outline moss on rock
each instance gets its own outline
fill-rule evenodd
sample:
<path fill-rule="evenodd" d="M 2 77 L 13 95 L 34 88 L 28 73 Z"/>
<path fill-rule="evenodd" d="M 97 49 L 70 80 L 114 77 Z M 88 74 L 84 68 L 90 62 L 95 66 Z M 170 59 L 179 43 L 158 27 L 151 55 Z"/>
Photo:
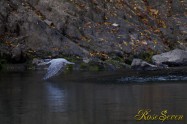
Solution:
<path fill-rule="evenodd" d="M 152 57 L 154 54 L 154 52 L 153 51 L 149 51 L 147 52 L 143 52 L 138 55 L 138 58 L 142 59 L 148 62 L 152 62 Z"/>
<path fill-rule="evenodd" d="M 95 65 L 91 65 L 90 67 L 89 65 L 89 71 L 99 71 L 99 69 L 100 71 L 99 66 Z"/>

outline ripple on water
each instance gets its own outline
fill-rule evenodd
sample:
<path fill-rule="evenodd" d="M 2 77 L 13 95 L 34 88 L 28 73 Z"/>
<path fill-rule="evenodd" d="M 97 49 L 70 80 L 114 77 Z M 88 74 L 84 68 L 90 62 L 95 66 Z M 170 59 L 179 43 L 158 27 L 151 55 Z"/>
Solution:
<path fill-rule="evenodd" d="M 126 83 L 131 82 L 143 82 L 141 83 L 145 82 L 149 82 L 160 81 L 183 81 L 187 80 L 187 76 L 181 75 L 182 76 L 174 75 L 169 75 L 165 76 L 149 76 L 151 77 L 143 76 L 145 77 L 135 76 L 123 77 L 117 80 L 120 82 L 128 82 Z"/>

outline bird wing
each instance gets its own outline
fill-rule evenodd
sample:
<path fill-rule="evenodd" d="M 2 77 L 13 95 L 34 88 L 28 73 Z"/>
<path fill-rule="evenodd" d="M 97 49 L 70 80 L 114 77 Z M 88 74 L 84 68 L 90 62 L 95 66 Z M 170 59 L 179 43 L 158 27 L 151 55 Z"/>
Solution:
<path fill-rule="evenodd" d="M 58 74 L 59 71 L 60 73 L 60 70 L 64 68 L 66 64 L 65 62 L 61 61 L 57 61 L 55 62 L 51 62 L 51 64 L 48 68 L 47 72 L 43 79 L 45 80 L 50 78 Z"/>

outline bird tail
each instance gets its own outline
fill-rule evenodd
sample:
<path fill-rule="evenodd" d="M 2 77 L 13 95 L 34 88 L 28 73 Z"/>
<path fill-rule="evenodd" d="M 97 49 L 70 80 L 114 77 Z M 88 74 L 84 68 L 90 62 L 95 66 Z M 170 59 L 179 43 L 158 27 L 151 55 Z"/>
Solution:
<path fill-rule="evenodd" d="M 46 80 L 50 78 L 51 77 L 44 76 L 43 80 Z"/>

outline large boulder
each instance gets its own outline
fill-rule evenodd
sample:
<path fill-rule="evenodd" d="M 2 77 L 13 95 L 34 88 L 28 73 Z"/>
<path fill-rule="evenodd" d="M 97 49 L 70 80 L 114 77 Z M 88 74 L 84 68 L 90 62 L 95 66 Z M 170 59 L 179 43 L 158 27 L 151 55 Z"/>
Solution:
<path fill-rule="evenodd" d="M 152 58 L 153 63 L 158 64 L 167 64 L 169 66 L 180 66 L 187 65 L 187 51 L 178 49 L 177 49 L 164 53 L 158 55 L 154 55 Z"/>
<path fill-rule="evenodd" d="M 156 70 L 159 68 L 155 65 L 153 65 L 141 59 L 133 59 L 132 63 L 131 64 L 131 69 L 136 70 Z"/>

